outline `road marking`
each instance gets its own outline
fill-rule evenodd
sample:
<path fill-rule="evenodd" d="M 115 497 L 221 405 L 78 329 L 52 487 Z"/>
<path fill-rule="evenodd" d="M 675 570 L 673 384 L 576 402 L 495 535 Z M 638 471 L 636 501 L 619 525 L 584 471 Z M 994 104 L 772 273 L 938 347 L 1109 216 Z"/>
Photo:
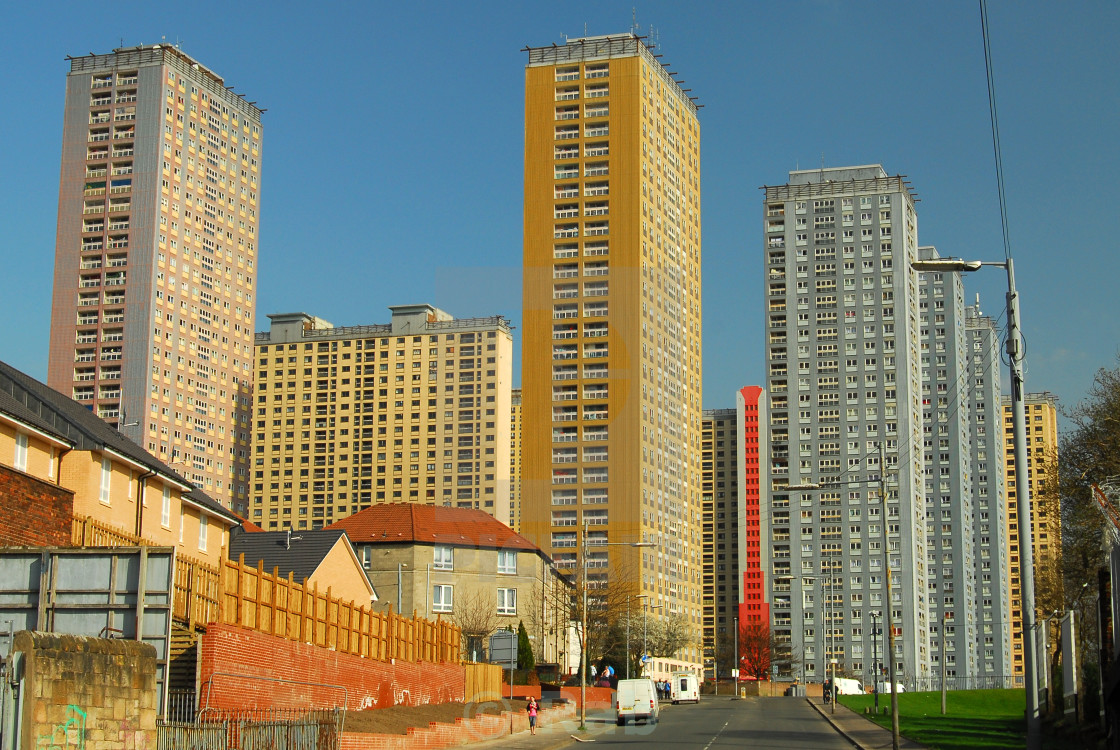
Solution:
<path fill-rule="evenodd" d="M 723 730 L 727 728 L 729 722 L 726 722 L 712 739 L 704 748 L 703 750 L 708 750 L 712 745 L 719 737 Z"/>

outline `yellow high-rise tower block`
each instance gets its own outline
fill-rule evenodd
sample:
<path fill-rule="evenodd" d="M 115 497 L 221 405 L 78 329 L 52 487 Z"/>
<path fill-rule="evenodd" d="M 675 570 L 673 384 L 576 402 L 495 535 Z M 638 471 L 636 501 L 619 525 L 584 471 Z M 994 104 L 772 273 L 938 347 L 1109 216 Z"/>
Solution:
<path fill-rule="evenodd" d="M 569 39 L 565 44 L 527 49 L 524 225 L 523 406 L 521 531 L 553 555 L 561 568 L 577 571 L 586 562 L 590 587 L 630 593 L 630 610 L 687 623 L 697 637 L 662 668 L 700 662 L 701 483 L 700 474 L 702 404 L 700 134 L 696 103 L 639 36 L 629 34 Z M 627 547 L 640 541 L 654 547 Z"/>

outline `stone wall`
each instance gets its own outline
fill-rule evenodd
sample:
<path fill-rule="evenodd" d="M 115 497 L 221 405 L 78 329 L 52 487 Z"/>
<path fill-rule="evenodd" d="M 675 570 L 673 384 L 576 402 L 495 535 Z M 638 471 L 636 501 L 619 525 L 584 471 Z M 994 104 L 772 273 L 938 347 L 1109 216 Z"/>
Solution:
<path fill-rule="evenodd" d="M 60 634 L 22 631 L 15 635 L 13 651 L 16 656 L 16 677 L 22 677 L 23 708 L 19 746 L 21 750 L 38 750 L 42 748 L 75 748 L 81 750 L 155 750 L 158 695 L 156 676 L 156 652 L 152 645 L 130 640 L 110 640 Z"/>

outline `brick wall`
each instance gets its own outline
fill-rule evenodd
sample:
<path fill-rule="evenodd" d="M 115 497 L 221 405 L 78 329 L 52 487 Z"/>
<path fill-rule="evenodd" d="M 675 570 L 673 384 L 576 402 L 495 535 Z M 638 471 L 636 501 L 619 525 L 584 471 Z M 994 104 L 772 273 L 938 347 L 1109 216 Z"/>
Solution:
<path fill-rule="evenodd" d="M 23 736 L 20 748 L 82 748 L 86 750 L 155 750 L 157 709 L 156 654 L 153 645 L 127 640 L 108 640 L 68 635 L 22 631 L 15 635 L 13 650 L 24 658 Z"/>
<path fill-rule="evenodd" d="M 399 705 L 420 705 L 464 700 L 464 670 L 461 665 L 420 662 L 383 662 L 284 639 L 234 626 L 211 623 L 201 640 L 199 706 L 221 708 L 276 707 L 311 708 L 342 706 L 352 711 Z"/>
<path fill-rule="evenodd" d="M 0 466 L 0 518 L 4 519 L 0 526 L 0 546 L 70 546 L 74 496 L 72 492 L 56 485 L 36 478 L 5 466 Z"/>

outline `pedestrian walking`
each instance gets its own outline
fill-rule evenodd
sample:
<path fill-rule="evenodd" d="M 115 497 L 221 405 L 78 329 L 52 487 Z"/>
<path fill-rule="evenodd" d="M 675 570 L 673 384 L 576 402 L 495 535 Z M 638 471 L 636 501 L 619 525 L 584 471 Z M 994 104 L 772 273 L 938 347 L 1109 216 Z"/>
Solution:
<path fill-rule="evenodd" d="M 534 697 L 530 697 L 527 706 L 527 710 L 531 735 L 535 735 L 536 731 L 536 722 L 539 708 L 536 700 Z"/>

